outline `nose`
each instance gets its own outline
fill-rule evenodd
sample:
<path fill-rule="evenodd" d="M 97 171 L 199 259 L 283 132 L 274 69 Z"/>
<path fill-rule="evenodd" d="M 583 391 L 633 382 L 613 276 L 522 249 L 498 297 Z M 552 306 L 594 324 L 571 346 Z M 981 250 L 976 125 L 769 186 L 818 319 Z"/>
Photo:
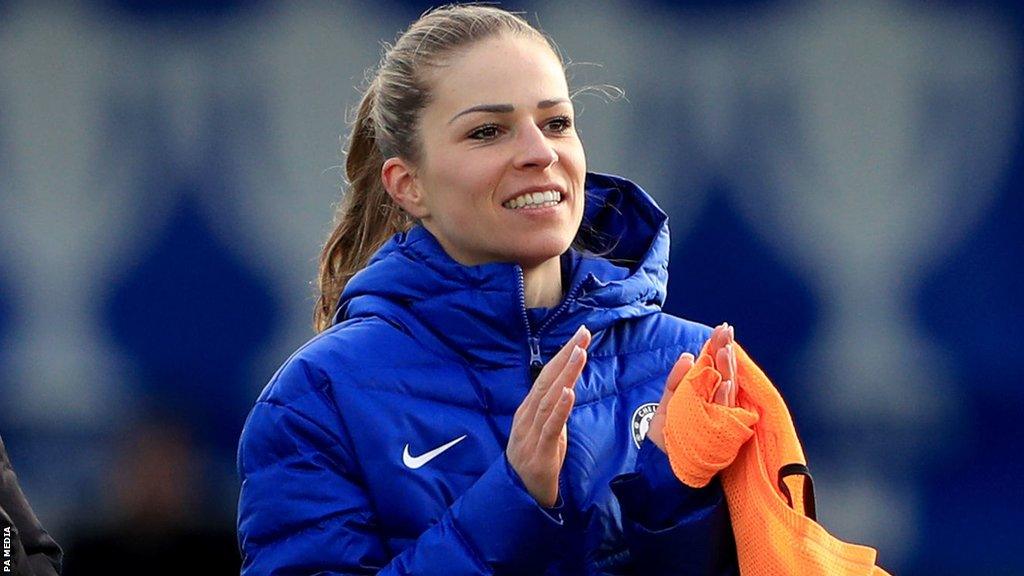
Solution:
<path fill-rule="evenodd" d="M 547 168 L 558 160 L 558 155 L 552 143 L 540 128 L 531 122 L 519 131 L 518 138 L 517 157 L 515 163 L 516 168 L 524 169 L 535 168 Z"/>

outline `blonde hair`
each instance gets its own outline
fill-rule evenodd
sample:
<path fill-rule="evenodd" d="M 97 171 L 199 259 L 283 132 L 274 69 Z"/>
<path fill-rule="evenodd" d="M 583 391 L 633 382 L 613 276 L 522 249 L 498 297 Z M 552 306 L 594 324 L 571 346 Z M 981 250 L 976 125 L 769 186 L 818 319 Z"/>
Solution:
<path fill-rule="evenodd" d="M 418 130 L 420 115 L 430 101 L 429 70 L 444 64 L 445 57 L 476 42 L 502 34 L 509 34 L 537 39 L 547 44 L 562 62 L 554 43 L 516 14 L 495 7 L 482 5 L 448 5 L 427 12 L 411 25 L 384 54 L 363 95 L 348 141 L 345 168 L 348 189 L 335 213 L 335 226 L 324 246 L 319 259 L 319 294 L 314 311 L 314 328 L 318 333 L 329 327 L 340 296 L 349 280 L 366 265 L 369 259 L 393 234 L 408 230 L 415 221 L 397 207 L 383 186 L 380 174 L 385 159 L 397 156 L 416 163 L 420 156 Z"/>

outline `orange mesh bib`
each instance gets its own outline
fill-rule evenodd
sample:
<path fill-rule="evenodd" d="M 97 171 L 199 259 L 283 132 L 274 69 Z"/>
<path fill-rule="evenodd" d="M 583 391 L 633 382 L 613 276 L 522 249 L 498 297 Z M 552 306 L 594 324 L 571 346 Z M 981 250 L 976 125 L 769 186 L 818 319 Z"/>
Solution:
<path fill-rule="evenodd" d="M 828 533 L 814 518 L 812 491 L 806 477 L 792 476 L 787 481 L 779 478 L 792 471 L 806 471 L 806 461 L 788 410 L 781 396 L 767 377 L 735 342 L 739 388 L 736 408 L 712 403 L 714 393 L 722 379 L 705 346 L 692 369 L 685 375 L 668 405 L 665 432 L 666 449 L 675 475 L 685 484 L 697 488 L 704 486 L 719 472 L 728 504 L 737 547 L 740 570 L 743 576 L 820 575 L 860 576 L 888 576 L 887 572 L 876 565 L 876 551 L 869 547 L 843 542 Z"/>

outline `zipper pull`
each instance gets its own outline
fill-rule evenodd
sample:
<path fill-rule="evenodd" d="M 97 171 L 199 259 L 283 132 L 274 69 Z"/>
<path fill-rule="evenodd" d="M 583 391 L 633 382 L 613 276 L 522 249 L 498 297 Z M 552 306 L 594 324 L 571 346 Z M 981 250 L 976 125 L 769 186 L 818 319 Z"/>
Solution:
<path fill-rule="evenodd" d="M 541 358 L 540 345 L 540 339 L 536 337 L 530 337 L 528 340 L 530 348 L 530 365 L 531 381 L 535 381 L 539 375 L 543 367 L 543 363 Z"/>
<path fill-rule="evenodd" d="M 537 337 L 531 337 L 527 340 L 529 340 L 530 350 L 531 355 L 530 360 L 531 366 L 536 365 L 542 365 L 541 355 L 540 348 L 540 339 Z"/>

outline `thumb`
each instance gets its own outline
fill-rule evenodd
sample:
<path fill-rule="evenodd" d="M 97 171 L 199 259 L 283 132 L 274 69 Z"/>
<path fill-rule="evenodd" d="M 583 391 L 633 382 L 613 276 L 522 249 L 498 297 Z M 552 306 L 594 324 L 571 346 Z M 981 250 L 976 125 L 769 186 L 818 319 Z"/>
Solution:
<path fill-rule="evenodd" d="M 694 366 L 695 359 L 692 353 L 684 352 L 677 360 L 666 381 L 666 393 L 673 393 L 681 381 L 689 370 Z"/>

